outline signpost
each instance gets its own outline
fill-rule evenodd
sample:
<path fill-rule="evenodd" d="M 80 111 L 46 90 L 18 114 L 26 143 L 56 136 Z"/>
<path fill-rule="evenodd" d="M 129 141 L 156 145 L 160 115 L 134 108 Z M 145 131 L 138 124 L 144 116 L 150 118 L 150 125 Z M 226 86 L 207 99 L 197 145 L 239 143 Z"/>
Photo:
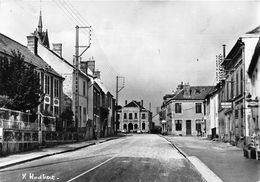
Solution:
<path fill-rule="evenodd" d="M 221 107 L 224 108 L 232 108 L 232 102 L 221 102 Z"/>
<path fill-rule="evenodd" d="M 248 102 L 248 107 L 258 107 L 258 100 L 251 100 L 249 101 Z"/>

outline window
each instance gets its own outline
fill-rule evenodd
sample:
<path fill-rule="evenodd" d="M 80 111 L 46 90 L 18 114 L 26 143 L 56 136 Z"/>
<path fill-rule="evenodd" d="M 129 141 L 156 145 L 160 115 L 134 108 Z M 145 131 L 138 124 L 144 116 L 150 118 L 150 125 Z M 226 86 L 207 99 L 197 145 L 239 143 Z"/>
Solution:
<path fill-rule="evenodd" d="M 196 131 L 201 131 L 201 120 L 197 119 L 196 121 L 195 119 L 196 127 Z"/>
<path fill-rule="evenodd" d="M 233 98 L 234 94 L 234 77 L 232 75 L 231 82 L 231 98 Z"/>
<path fill-rule="evenodd" d="M 120 114 L 117 114 L 117 120 L 121 119 L 120 118 Z"/>
<path fill-rule="evenodd" d="M 182 120 L 175 120 L 175 130 L 178 131 L 182 131 Z"/>
<path fill-rule="evenodd" d="M 182 113 L 182 110 L 181 103 L 175 103 L 175 113 Z"/>
<path fill-rule="evenodd" d="M 93 107 L 96 108 L 97 106 L 97 93 L 95 89 L 94 91 L 94 92 L 93 96 L 94 94 L 93 99 Z"/>
<path fill-rule="evenodd" d="M 142 130 L 145 130 L 145 123 L 142 123 Z"/>
<path fill-rule="evenodd" d="M 134 118 L 137 119 L 137 113 L 134 113 Z"/>
<path fill-rule="evenodd" d="M 133 113 L 129 113 L 129 119 L 133 119 L 132 114 Z"/>
<path fill-rule="evenodd" d="M 126 131 L 127 127 L 127 124 L 124 124 L 123 126 L 123 130 L 124 128 Z"/>
<path fill-rule="evenodd" d="M 239 110 L 237 108 L 235 111 L 235 118 L 237 119 L 239 114 Z"/>
<path fill-rule="evenodd" d="M 87 95 L 86 94 L 86 90 L 85 88 L 86 86 L 85 81 L 83 81 L 83 96 Z"/>
<path fill-rule="evenodd" d="M 202 104 L 200 103 L 195 103 L 195 112 L 198 113 L 202 113 Z"/>
<path fill-rule="evenodd" d="M 236 76 L 236 96 L 240 95 L 239 94 L 239 76 L 237 71 Z"/>
<path fill-rule="evenodd" d="M 81 123 L 82 117 L 82 115 L 81 117 L 82 113 L 82 108 L 83 107 L 79 106 L 79 120 Z"/>
<path fill-rule="evenodd" d="M 59 80 L 55 79 L 54 80 L 54 97 L 58 98 L 59 96 Z"/>
<path fill-rule="evenodd" d="M 45 94 L 50 95 L 50 76 L 46 75 L 45 76 Z"/>
<path fill-rule="evenodd" d="M 243 108 L 242 106 L 240 110 L 241 114 L 241 118 L 243 118 Z"/>
<path fill-rule="evenodd" d="M 124 113 L 124 119 L 127 119 L 127 115 L 128 114 Z"/>
<path fill-rule="evenodd" d="M 83 107 L 83 122 L 86 122 L 87 121 L 86 114 L 86 109 L 87 108 Z"/>
<path fill-rule="evenodd" d="M 240 79 L 240 94 L 244 93 L 243 92 L 243 69 L 241 67 L 240 77 L 241 81 Z"/>
<path fill-rule="evenodd" d="M 59 107 L 55 106 L 54 107 L 54 111 L 55 115 L 59 115 Z"/>
<path fill-rule="evenodd" d="M 146 118 L 145 113 L 142 113 L 142 119 L 145 119 Z"/>

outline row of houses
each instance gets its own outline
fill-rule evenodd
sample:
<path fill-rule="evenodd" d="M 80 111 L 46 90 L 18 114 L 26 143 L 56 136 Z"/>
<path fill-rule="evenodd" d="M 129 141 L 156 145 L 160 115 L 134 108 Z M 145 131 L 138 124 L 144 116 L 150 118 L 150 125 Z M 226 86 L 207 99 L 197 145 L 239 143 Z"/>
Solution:
<path fill-rule="evenodd" d="M 43 102 L 38 107 L 38 115 L 37 122 L 40 127 L 36 129 L 42 132 L 45 118 L 53 119 L 53 127 L 49 130 L 55 132 L 56 130 L 65 131 L 71 131 L 76 128 L 77 133 L 82 133 L 84 139 L 89 139 L 93 137 L 100 137 L 114 134 L 115 99 L 110 91 L 106 89 L 101 80 L 100 71 L 96 70 L 95 65 L 95 60 L 91 58 L 85 61 L 80 61 L 80 67 L 78 71 L 78 77 L 76 77 L 76 66 L 62 56 L 62 43 L 53 43 L 51 48 L 48 34 L 48 30 L 44 31 L 42 23 L 42 16 L 40 13 L 38 27 L 34 32 L 27 36 L 27 47 L 14 40 L 0 33 L 0 56 L 3 57 L 11 58 L 13 50 L 18 51 L 24 56 L 24 60 L 27 64 L 31 64 L 35 66 L 39 77 L 41 88 L 44 94 Z M 70 121 L 62 119 L 62 115 L 68 114 L 71 110 L 73 114 L 73 120 Z M 79 102 L 77 107 L 75 104 L 76 90 L 75 83 L 78 82 Z M 8 129 L 12 132 L 12 127 L 2 127 L 7 126 L 2 123 L 0 126 L 1 129 Z M 2 130 L 0 139 L 4 140 L 4 134 Z M 75 108 L 78 107 L 78 118 L 75 112 Z M 42 142 L 42 133 L 39 137 L 40 142 Z M 8 122 L 2 118 L 1 122 Z M 0 73 L 0 81 L 3 79 Z M 25 128 L 20 128 L 20 130 L 25 130 Z"/>
<path fill-rule="evenodd" d="M 210 138 L 218 138 L 224 141 L 241 147 L 252 146 L 259 147 L 260 130 L 259 113 L 260 113 L 259 104 L 260 91 L 259 88 L 259 77 L 260 41 L 260 27 L 257 28 L 241 36 L 226 56 L 225 46 L 223 46 L 223 51 L 217 74 L 221 76 L 216 86 L 191 86 L 187 83 L 183 83 L 179 84 L 175 92 L 168 94 L 163 97 L 163 103 L 161 107 L 160 117 L 163 133 L 178 135 L 191 135 L 195 136 L 200 135 L 208 136 Z"/>

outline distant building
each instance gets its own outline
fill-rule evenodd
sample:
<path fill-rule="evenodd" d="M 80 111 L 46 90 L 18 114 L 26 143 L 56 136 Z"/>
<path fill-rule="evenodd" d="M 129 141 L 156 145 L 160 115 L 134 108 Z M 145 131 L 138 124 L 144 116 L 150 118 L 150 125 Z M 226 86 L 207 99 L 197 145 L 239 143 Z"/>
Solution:
<path fill-rule="evenodd" d="M 132 132 L 139 132 L 137 131 L 146 132 L 150 132 L 151 120 L 151 112 L 143 107 L 143 99 L 140 103 L 134 100 L 129 103 L 125 102 L 125 107 L 124 105 L 120 111 L 121 111 L 118 116 L 119 118 L 120 126 L 119 131 Z"/>
<path fill-rule="evenodd" d="M 205 134 L 206 128 L 206 124 L 204 118 L 204 114 L 205 110 L 203 102 L 207 94 L 211 92 L 215 88 L 212 86 L 191 86 L 188 84 L 181 84 L 181 87 L 178 87 L 176 93 L 166 104 L 167 109 L 166 110 L 166 115 L 168 116 L 167 125 L 167 133 L 175 135 L 192 135 L 196 136 L 198 135 Z"/>
<path fill-rule="evenodd" d="M 152 117 L 152 123 L 151 132 L 154 133 L 161 133 L 162 127 L 160 119 L 160 114 L 158 113 L 153 116 Z"/>

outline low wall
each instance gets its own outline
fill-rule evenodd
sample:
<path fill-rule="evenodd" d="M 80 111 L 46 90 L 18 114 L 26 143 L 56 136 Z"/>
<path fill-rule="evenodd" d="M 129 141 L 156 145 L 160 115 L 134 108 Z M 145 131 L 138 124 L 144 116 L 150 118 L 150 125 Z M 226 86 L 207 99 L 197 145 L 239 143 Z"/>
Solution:
<path fill-rule="evenodd" d="M 43 131 L 43 141 L 42 145 L 47 146 L 53 146 L 59 144 L 71 143 L 79 141 L 84 141 L 93 139 L 93 129 L 92 127 L 88 127 L 86 128 L 82 128 L 78 131 L 80 132 L 65 132 Z"/>
<path fill-rule="evenodd" d="M 39 135 L 37 130 L 22 130 L 8 129 L 4 129 L 3 132 L 3 139 L 0 143 L 0 156 L 8 155 L 9 154 L 13 153 L 17 153 L 34 149 L 38 148 L 39 145 L 38 140 L 38 135 Z"/>
<path fill-rule="evenodd" d="M 23 151 L 27 151 L 31 150 L 36 149 L 39 147 L 39 143 L 37 142 L 4 142 L 0 144 L 0 156 L 4 156 L 9 154 L 23 152 Z"/>

